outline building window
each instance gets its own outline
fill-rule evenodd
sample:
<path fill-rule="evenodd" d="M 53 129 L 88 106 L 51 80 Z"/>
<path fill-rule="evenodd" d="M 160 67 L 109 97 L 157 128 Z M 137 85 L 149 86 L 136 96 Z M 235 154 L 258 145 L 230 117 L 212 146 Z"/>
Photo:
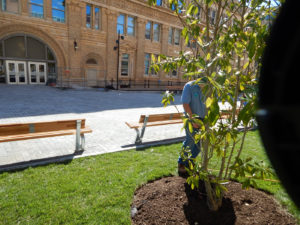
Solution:
<path fill-rule="evenodd" d="M 52 17 L 53 21 L 64 23 L 65 21 L 65 0 L 52 0 Z"/>
<path fill-rule="evenodd" d="M 150 63 L 152 62 L 150 60 L 151 58 L 149 53 L 147 53 L 145 54 L 144 65 L 144 73 L 145 75 L 149 75 Z"/>
<path fill-rule="evenodd" d="M 135 28 L 135 19 L 133 17 L 129 16 L 127 18 L 127 35 L 134 36 Z"/>
<path fill-rule="evenodd" d="M 168 74 L 168 76 L 172 78 L 173 77 L 177 77 L 177 70 L 175 69 L 171 70 L 170 70 Z"/>
<path fill-rule="evenodd" d="M 19 11 L 19 0 L 1 0 L 1 7 L 2 11 L 10 12 L 14 13 L 18 13 Z"/>
<path fill-rule="evenodd" d="M 178 45 L 180 44 L 180 35 L 181 31 L 178 29 L 177 29 L 170 27 L 169 29 L 168 42 L 169 44 L 173 44 Z"/>
<path fill-rule="evenodd" d="M 117 32 L 121 34 L 124 34 L 125 21 L 125 17 L 122 13 L 117 19 Z"/>
<path fill-rule="evenodd" d="M 169 27 L 168 41 L 169 44 L 173 44 L 173 28 L 171 27 Z"/>
<path fill-rule="evenodd" d="M 86 64 L 95 65 L 97 64 L 97 61 L 93 58 L 89 58 L 86 62 Z"/>
<path fill-rule="evenodd" d="M 214 10 L 209 9 L 209 18 L 210 22 L 209 20 L 210 24 L 214 25 L 215 23 L 216 11 Z"/>
<path fill-rule="evenodd" d="M 158 6 L 162 6 L 162 0 L 156 0 L 156 5 Z"/>
<path fill-rule="evenodd" d="M 179 45 L 180 43 L 180 35 L 181 31 L 179 29 L 175 29 L 174 36 L 174 43 L 175 45 Z"/>
<path fill-rule="evenodd" d="M 94 12 L 95 18 L 94 25 L 94 29 L 99 30 L 100 28 L 100 17 L 101 13 L 100 12 L 100 8 L 96 7 L 95 6 Z"/>
<path fill-rule="evenodd" d="M 160 25 L 149 21 L 148 23 L 147 21 L 145 32 L 145 38 L 149 40 L 152 40 L 158 42 L 160 41 L 160 33 L 161 27 Z"/>
<path fill-rule="evenodd" d="M 157 42 L 159 42 L 160 38 L 160 25 L 158 24 L 153 24 L 153 40 Z"/>
<path fill-rule="evenodd" d="M 26 57 L 25 42 L 24 36 L 17 36 L 4 40 L 5 51 L 5 55 L 6 57 L 19 58 L 24 58 Z"/>
<path fill-rule="evenodd" d="M 92 19 L 91 10 L 92 7 L 90 5 L 86 5 L 86 26 L 87 28 L 91 28 Z"/>
<path fill-rule="evenodd" d="M 128 76 L 129 74 L 129 54 L 122 54 L 121 67 L 121 76 Z"/>
<path fill-rule="evenodd" d="M 43 0 L 30 0 L 29 3 L 29 12 L 31 16 L 39 18 L 43 18 L 44 16 Z"/>
<path fill-rule="evenodd" d="M 100 9 L 91 5 L 86 5 L 86 27 L 88 28 L 92 28 L 92 27 L 97 30 L 101 29 L 100 28 Z M 94 11 L 94 15 L 93 13 Z"/>
<path fill-rule="evenodd" d="M 117 20 L 117 32 L 121 34 L 133 36 L 135 35 L 135 18 L 131 16 L 127 16 L 122 14 L 120 14 Z"/>
<path fill-rule="evenodd" d="M 157 74 L 154 69 L 155 68 L 151 68 L 150 70 L 150 67 L 152 62 L 151 55 L 150 53 L 146 53 L 145 55 L 144 64 L 144 73 L 146 76 L 151 75 L 156 76 Z M 154 56 L 157 60 L 158 56 L 158 55 L 154 55 Z"/>
<path fill-rule="evenodd" d="M 150 40 L 151 38 L 151 25 L 152 23 L 151 22 L 147 22 L 145 32 L 145 38 Z"/>
<path fill-rule="evenodd" d="M 182 7 L 183 5 L 181 0 L 178 0 L 178 2 L 177 6 L 173 3 L 172 2 L 171 9 L 172 11 L 176 11 L 174 10 L 178 9 L 178 12 L 181 13 L 182 11 Z"/>

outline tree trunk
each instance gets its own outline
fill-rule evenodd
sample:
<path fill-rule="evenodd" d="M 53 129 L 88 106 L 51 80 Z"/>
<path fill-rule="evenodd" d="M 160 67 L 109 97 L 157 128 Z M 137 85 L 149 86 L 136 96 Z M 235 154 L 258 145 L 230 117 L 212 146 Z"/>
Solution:
<path fill-rule="evenodd" d="M 216 195 L 215 189 L 213 183 L 212 185 L 210 181 L 204 181 L 206 193 L 207 195 L 207 204 L 208 206 L 211 211 L 218 211 L 221 206 L 222 206 L 222 201 L 223 196 L 222 192 L 221 194 L 218 198 Z"/>

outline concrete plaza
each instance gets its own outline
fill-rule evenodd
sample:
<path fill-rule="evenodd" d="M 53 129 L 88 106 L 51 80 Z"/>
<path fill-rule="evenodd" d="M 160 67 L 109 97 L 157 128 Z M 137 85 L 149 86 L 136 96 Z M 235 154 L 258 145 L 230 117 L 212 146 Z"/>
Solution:
<path fill-rule="evenodd" d="M 0 170 L 21 167 L 25 165 L 34 165 L 47 162 L 52 162 L 62 160 L 68 158 L 73 158 L 107 153 L 135 148 L 134 142 L 136 135 L 135 130 L 129 128 L 125 123 L 127 121 L 138 121 L 140 114 L 147 114 L 177 112 L 174 106 L 162 107 L 161 102 L 162 96 L 160 92 L 110 91 L 105 92 L 103 89 L 69 89 L 63 90 L 46 86 L 20 85 L 8 85 L 0 84 L 0 124 L 12 123 L 33 122 L 48 121 L 69 119 L 86 118 L 86 124 L 94 131 L 86 136 L 86 140 L 85 151 L 80 155 L 74 156 L 75 144 L 75 135 L 20 141 L 0 143 Z M 143 141 L 144 143 L 153 142 L 157 144 L 168 139 L 179 138 L 185 135 L 181 130 L 182 124 L 153 127 L 147 127 Z M 180 95 L 175 95 L 175 101 L 181 112 L 180 99 Z"/>

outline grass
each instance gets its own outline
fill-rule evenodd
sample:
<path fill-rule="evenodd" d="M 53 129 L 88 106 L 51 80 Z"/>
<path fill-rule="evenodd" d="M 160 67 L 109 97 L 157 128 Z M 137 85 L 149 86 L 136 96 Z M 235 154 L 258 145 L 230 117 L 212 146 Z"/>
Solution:
<path fill-rule="evenodd" d="M 108 225 L 130 224 L 130 205 L 136 188 L 149 181 L 164 176 L 172 175 L 176 174 L 177 159 L 181 144 L 168 145 L 150 148 L 140 151 L 133 150 L 77 159 L 65 164 L 53 164 L 46 166 L 31 168 L 21 171 L 5 173 L 0 174 L 0 224 L 110 224 Z M 299 213 L 282 188 L 279 183 L 263 182 L 259 182 L 259 187 L 272 193 L 275 193 L 275 197 L 300 221 Z M 250 132 L 247 136 L 245 149 L 245 153 L 257 157 L 257 159 L 266 159 L 257 132 Z"/>

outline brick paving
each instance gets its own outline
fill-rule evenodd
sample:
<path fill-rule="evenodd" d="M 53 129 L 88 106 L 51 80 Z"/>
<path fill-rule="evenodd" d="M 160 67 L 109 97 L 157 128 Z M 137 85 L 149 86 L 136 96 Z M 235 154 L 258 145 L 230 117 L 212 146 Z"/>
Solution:
<path fill-rule="evenodd" d="M 171 106 L 164 108 L 161 104 L 161 93 L 157 92 L 115 91 L 108 91 L 106 92 L 102 89 L 69 89 L 63 90 L 46 86 L 18 85 L 10 85 L 0 84 L 0 124 L 26 122 L 33 122 L 57 120 L 81 118 L 85 118 L 87 126 L 91 127 L 93 132 L 86 135 L 86 144 L 85 151 L 79 157 L 94 155 L 130 149 L 135 148 L 134 143 L 136 132 L 125 125 L 125 121 L 138 121 L 140 114 L 147 114 L 176 112 L 175 106 Z M 0 143 L 0 171 L 11 165 L 23 164 L 31 165 L 38 164 L 40 159 L 52 159 L 49 161 L 58 161 L 66 156 L 74 157 L 75 143 L 75 136 L 62 136 L 56 137 L 21 141 Z M 147 128 L 144 137 L 143 142 L 147 143 L 149 142 L 162 143 L 163 140 L 182 137 L 184 134 L 181 130 L 182 124 L 165 126 L 151 127 Z M 175 103 L 180 104 L 180 95 L 175 95 Z M 179 104 L 179 108 L 182 112 L 182 108 Z"/>

